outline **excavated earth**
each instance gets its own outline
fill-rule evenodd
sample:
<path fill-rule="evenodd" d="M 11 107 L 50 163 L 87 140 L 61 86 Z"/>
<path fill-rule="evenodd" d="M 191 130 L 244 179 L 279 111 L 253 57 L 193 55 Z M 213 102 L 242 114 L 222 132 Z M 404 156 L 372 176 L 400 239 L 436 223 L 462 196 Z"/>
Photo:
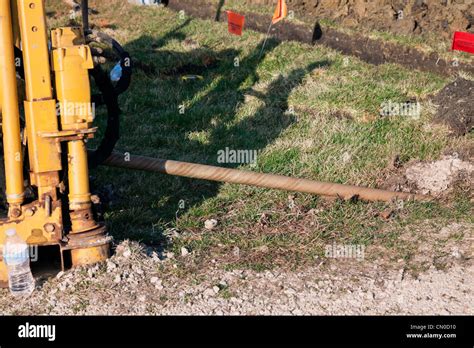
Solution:
<path fill-rule="evenodd" d="M 271 35 L 280 40 L 292 40 L 310 44 L 323 45 L 330 47 L 348 55 L 352 55 L 372 64 L 396 63 L 409 68 L 427 71 L 442 75 L 450 75 L 457 74 L 462 71 L 474 74 L 474 65 L 468 62 L 458 61 L 447 61 L 435 53 L 427 54 L 415 48 L 384 41 L 377 39 L 373 39 L 358 35 L 352 35 L 327 27 L 321 26 L 318 21 L 319 17 L 315 17 L 313 26 L 285 21 L 284 24 L 278 23 L 272 27 Z M 219 11 L 215 5 L 209 3 L 205 0 L 182 0 L 178 1 L 170 1 L 168 7 L 176 11 L 183 11 L 188 15 L 199 18 L 215 20 Z M 266 33 L 271 16 L 247 12 L 242 14 L 246 16 L 245 27 L 251 29 Z M 227 21 L 227 15 L 224 11 L 217 19 L 221 21 Z"/>
<path fill-rule="evenodd" d="M 334 20 L 338 23 L 348 27 L 364 26 L 364 28 L 389 31 L 400 34 L 411 34 L 434 33 L 448 39 L 454 31 L 461 31 L 474 32 L 474 2 L 469 0 L 454 1 L 442 0 L 437 1 L 425 0 L 379 0 L 375 1 L 357 0 L 342 0 L 338 1 L 324 0 L 287 0 L 288 6 L 300 14 L 309 17 L 321 19 L 322 18 Z M 250 4 L 269 5 L 275 2 L 271 0 L 245 0 Z"/>
<path fill-rule="evenodd" d="M 435 97 L 432 101 L 438 108 L 437 114 L 435 118 L 435 122 L 446 124 L 451 130 L 454 135 L 461 136 L 471 131 L 474 125 L 474 81 L 459 78 L 450 84 L 444 87 Z"/>

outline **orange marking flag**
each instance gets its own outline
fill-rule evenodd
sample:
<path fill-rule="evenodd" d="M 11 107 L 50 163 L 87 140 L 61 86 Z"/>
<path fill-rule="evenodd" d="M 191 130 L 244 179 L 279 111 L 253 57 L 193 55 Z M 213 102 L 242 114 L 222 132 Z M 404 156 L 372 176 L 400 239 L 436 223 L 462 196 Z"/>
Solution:
<path fill-rule="evenodd" d="M 474 53 L 474 34 L 469 33 L 465 32 L 455 32 L 453 40 L 452 49 L 471 53 Z"/>
<path fill-rule="evenodd" d="M 233 34 L 241 36 L 245 21 L 245 16 L 235 13 L 231 11 L 227 11 L 228 25 L 228 31 Z"/>
<path fill-rule="evenodd" d="M 274 24 L 278 22 L 287 16 L 288 11 L 287 10 L 287 6 L 285 0 L 278 0 L 277 8 L 275 10 L 272 21 L 272 24 Z"/>

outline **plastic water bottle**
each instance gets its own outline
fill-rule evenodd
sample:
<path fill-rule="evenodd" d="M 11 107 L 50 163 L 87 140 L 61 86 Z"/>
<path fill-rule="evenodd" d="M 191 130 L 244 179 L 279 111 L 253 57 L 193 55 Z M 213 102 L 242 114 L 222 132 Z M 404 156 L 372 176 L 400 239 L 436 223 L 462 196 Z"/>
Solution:
<path fill-rule="evenodd" d="M 11 294 L 15 296 L 29 296 L 33 291 L 35 287 L 35 282 L 30 267 L 30 262 L 28 249 L 28 245 L 17 234 L 15 229 L 8 229 L 6 232 L 6 239 L 4 249 L 4 260 L 7 267 L 8 273 L 9 286 Z"/>
<path fill-rule="evenodd" d="M 116 82 L 120 80 L 122 76 L 122 68 L 120 63 L 121 62 L 117 63 L 111 71 L 110 73 L 110 77 L 111 81 Z"/>

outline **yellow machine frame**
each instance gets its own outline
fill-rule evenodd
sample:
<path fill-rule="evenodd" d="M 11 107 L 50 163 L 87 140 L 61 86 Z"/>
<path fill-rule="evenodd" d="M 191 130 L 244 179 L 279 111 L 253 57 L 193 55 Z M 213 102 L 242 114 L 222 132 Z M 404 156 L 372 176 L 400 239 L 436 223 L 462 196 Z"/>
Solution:
<path fill-rule="evenodd" d="M 6 229 L 15 228 L 18 234 L 30 245 L 41 246 L 56 245 L 60 248 L 63 267 L 65 253 L 69 254 L 72 265 L 88 264 L 104 260 L 109 256 L 110 238 L 106 234 L 104 225 L 96 222 L 93 218 L 85 140 L 92 137 L 96 129 L 92 127 L 93 118 L 88 70 L 94 68 L 90 49 L 85 43 L 82 28 L 67 27 L 51 30 L 51 50 L 49 47 L 43 0 L 1 0 L 0 5 L 0 108 L 1 112 L 5 170 L 6 198 L 8 205 L 8 218 L 0 220 L 0 245 L 4 244 Z M 21 130 L 17 81 L 15 65 L 14 46 L 22 49 L 25 77 L 25 97 L 24 103 L 25 125 Z M 37 200 L 26 203 L 25 192 L 23 147 L 28 147 L 29 171 L 29 184 L 37 189 Z M 5 286 L 7 281 L 6 267 L 0 253 L 0 285 Z M 63 170 L 68 170 L 67 186 L 62 182 L 61 174 Z M 62 151 L 67 151 L 67 165 L 63 161 Z M 62 200 L 68 201 L 65 209 Z"/>

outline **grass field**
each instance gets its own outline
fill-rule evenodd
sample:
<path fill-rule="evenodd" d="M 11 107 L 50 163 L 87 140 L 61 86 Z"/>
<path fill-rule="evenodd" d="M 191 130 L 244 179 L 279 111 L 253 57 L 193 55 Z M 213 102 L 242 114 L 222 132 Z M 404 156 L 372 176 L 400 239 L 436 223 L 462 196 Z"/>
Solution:
<path fill-rule="evenodd" d="M 269 40 L 260 57 L 264 34 L 248 31 L 241 37 L 229 35 L 225 24 L 188 18 L 166 9 L 129 6 L 125 1 L 90 1 L 90 6 L 99 12 L 90 19 L 120 41 L 138 63 L 131 88 L 120 99 L 122 114 L 121 138 L 116 150 L 133 154 L 217 165 L 218 151 L 226 148 L 258 151 L 258 163 L 239 167 L 261 172 L 268 172 L 333 182 L 379 187 L 392 172 L 391 164 L 397 155 L 403 165 L 411 161 L 438 159 L 446 150 L 459 151 L 472 144 L 472 135 L 462 138 L 449 137 L 446 129 L 430 123 L 435 109 L 427 99 L 452 80 L 390 64 L 374 66 L 324 47 L 314 47 L 298 43 Z M 458 192 L 443 203 L 407 203 L 389 220 L 381 219 L 378 214 L 394 204 L 332 201 L 309 195 L 194 180 L 102 167 L 92 172 L 94 187 L 107 190 L 112 199 L 106 215 L 109 231 L 117 240 L 132 239 L 179 253 L 183 246 L 193 253 L 196 266 L 215 261 L 222 267 L 264 269 L 276 266 L 298 267 L 323 255 L 325 245 L 335 243 L 383 247 L 390 258 L 411 261 L 411 246 L 397 237 L 405 231 L 427 223 L 443 225 L 451 221 L 472 222 L 470 201 L 467 195 Z M 420 119 L 378 116 L 381 104 L 388 101 L 402 102 L 415 99 L 423 105 Z M 56 25 L 66 22 L 63 5 L 49 2 L 50 10 L 57 11 L 51 22 Z M 210 231 L 204 229 L 204 221 L 212 218 L 219 220 L 217 227 Z M 202 75 L 202 79 L 184 82 L 180 77 L 186 74 Z M 99 124 L 103 124 L 106 111 L 99 109 Z"/>

